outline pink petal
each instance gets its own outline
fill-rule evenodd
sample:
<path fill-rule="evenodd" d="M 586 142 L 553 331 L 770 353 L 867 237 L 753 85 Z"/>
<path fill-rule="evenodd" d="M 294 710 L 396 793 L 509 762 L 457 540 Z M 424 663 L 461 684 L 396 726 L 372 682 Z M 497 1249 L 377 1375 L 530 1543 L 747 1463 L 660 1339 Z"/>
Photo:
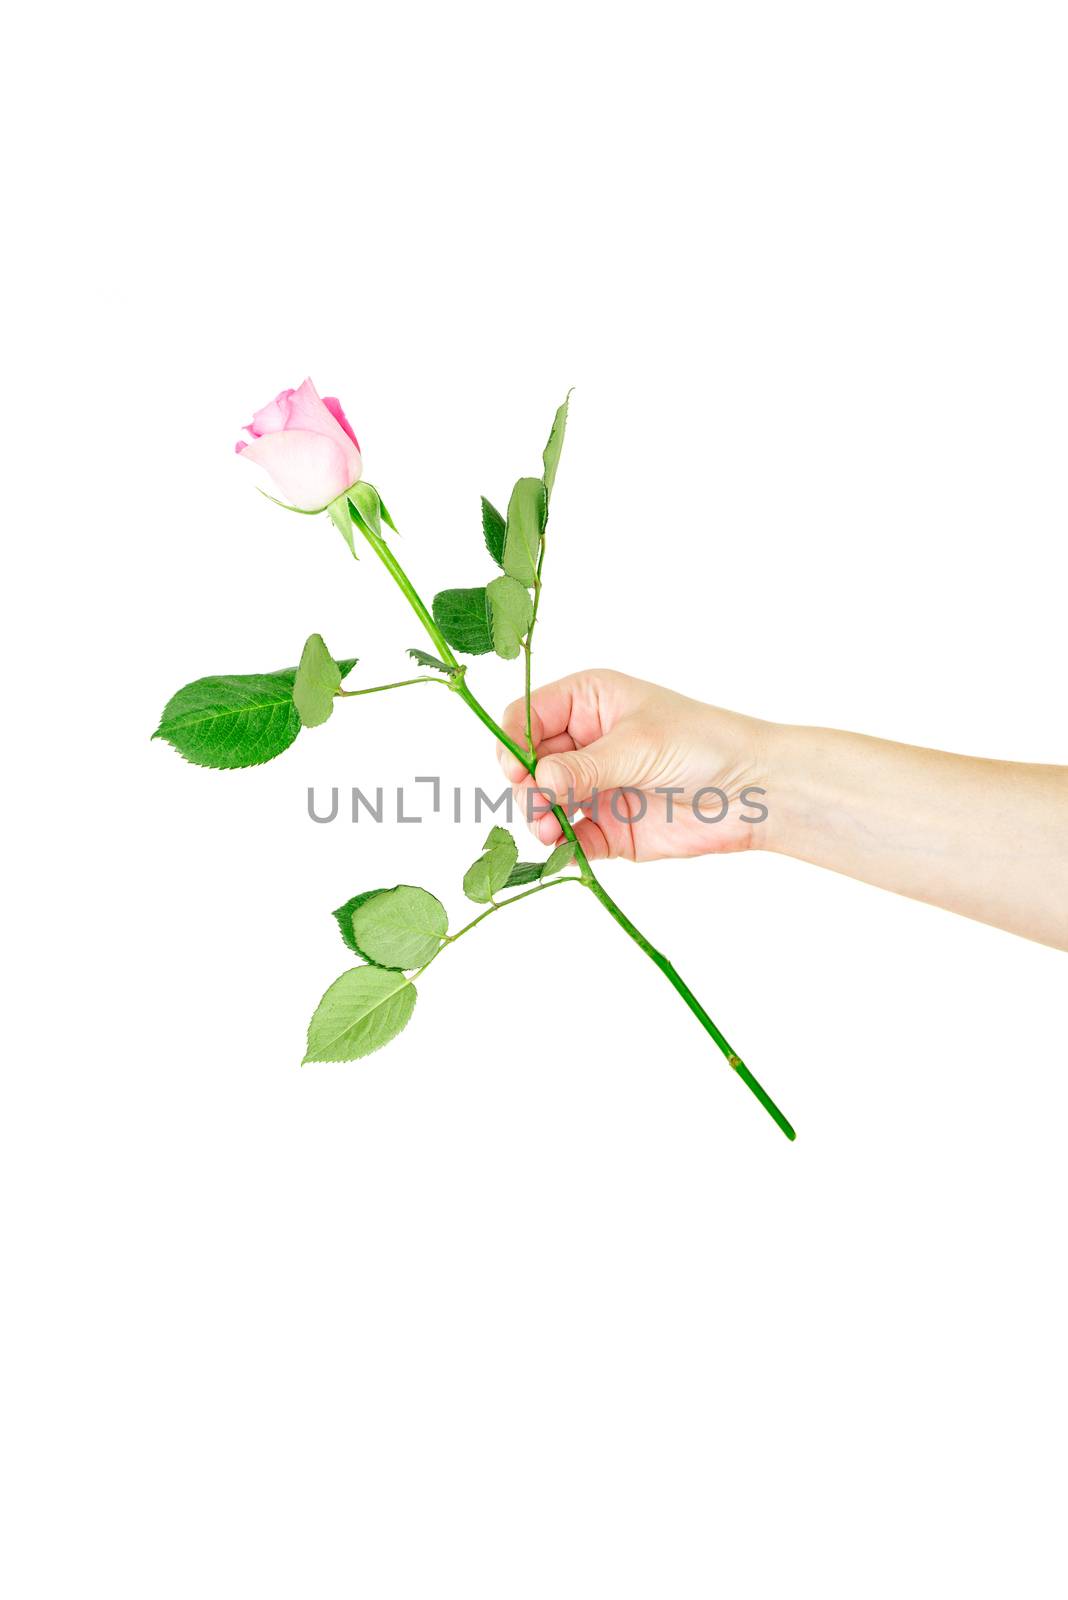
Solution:
<path fill-rule="evenodd" d="M 240 441 L 240 440 L 235 443 L 235 453 L 239 454 L 247 449 L 248 445 L 247 441 Z"/>
<path fill-rule="evenodd" d="M 339 400 L 334 397 L 327 396 L 323 398 L 323 403 L 349 436 L 359 450 L 359 443 L 354 431 L 345 414 Z"/>
<path fill-rule="evenodd" d="M 254 438 L 281 431 L 288 425 L 290 413 L 290 401 L 295 392 L 290 388 L 282 391 L 269 403 L 255 412 L 251 424 L 245 425 L 247 430 Z"/>
<path fill-rule="evenodd" d="M 348 452 L 355 455 L 356 469 L 354 476 L 349 456 L 334 439 L 310 430 L 290 428 L 254 439 L 243 451 L 243 458 L 263 468 L 269 473 L 285 499 L 300 510 L 320 510 L 358 480 L 362 463 L 347 438 Z"/>
<path fill-rule="evenodd" d="M 297 428 L 319 433 L 336 441 L 344 451 L 350 467 L 351 475 L 345 487 L 358 480 L 362 469 L 361 457 L 353 435 L 340 424 L 318 394 L 312 381 L 309 377 L 296 391 L 291 392 L 288 402 L 289 410 L 287 429 Z"/>

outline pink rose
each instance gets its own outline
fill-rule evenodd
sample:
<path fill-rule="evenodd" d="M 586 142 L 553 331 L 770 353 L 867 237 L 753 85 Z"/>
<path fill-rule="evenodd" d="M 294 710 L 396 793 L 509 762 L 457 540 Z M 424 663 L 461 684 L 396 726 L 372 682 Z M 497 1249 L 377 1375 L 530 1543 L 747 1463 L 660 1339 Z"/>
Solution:
<path fill-rule="evenodd" d="M 234 449 L 270 474 L 282 494 L 296 509 L 321 510 L 359 480 L 363 471 L 359 444 L 337 398 L 319 396 L 310 378 L 297 389 L 285 389 L 271 402 L 256 413 L 246 430 L 251 436 L 251 443 L 239 440 Z"/>

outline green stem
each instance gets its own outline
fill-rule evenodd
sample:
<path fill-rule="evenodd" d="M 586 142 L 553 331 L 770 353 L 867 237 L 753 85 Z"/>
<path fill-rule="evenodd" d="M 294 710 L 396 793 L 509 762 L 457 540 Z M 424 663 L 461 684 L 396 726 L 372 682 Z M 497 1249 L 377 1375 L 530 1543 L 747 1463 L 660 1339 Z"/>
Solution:
<path fill-rule="evenodd" d="M 535 755 L 535 746 L 532 736 L 532 706 L 531 699 L 532 639 L 538 616 L 542 586 L 542 574 L 545 552 L 545 530 L 543 529 L 540 541 L 535 576 L 533 605 L 531 621 L 523 645 L 525 660 L 525 732 L 527 747 L 532 757 Z"/>
<path fill-rule="evenodd" d="M 591 873 L 587 886 L 608 912 L 662 972 L 721 1051 L 729 1064 L 771 1116 L 789 1140 L 795 1140 L 796 1133 L 789 1121 L 746 1066 L 665 955 L 644 936 Z"/>
<path fill-rule="evenodd" d="M 412 977 L 420 977 L 444 949 L 465 935 L 491 915 L 531 896 L 565 883 L 581 883 L 580 878 L 568 876 L 553 879 L 535 886 L 505 900 L 492 902 L 485 910 L 453 934 L 446 935 L 440 948 Z"/>
<path fill-rule="evenodd" d="M 534 775 L 537 763 L 536 756 L 523 749 L 507 734 L 478 700 L 465 680 L 454 680 L 451 685 L 477 717 L 520 762 L 528 773 Z M 574 845 L 576 861 L 583 881 L 587 883 L 593 880 L 593 872 L 578 839 L 569 817 L 563 808 L 554 804 L 551 809 L 560 825 L 565 836 Z"/>
<path fill-rule="evenodd" d="M 353 526 L 358 528 L 391 575 L 436 647 L 440 659 L 458 672 L 463 672 L 462 667 L 434 619 L 384 539 L 366 524 L 353 520 Z"/>
<path fill-rule="evenodd" d="M 573 844 L 581 882 L 591 891 L 610 915 L 662 972 L 742 1080 L 789 1139 L 797 1137 L 791 1124 L 740 1058 L 665 955 L 653 946 L 620 908 L 597 879 L 565 810 L 556 804 L 551 808 L 565 836 Z M 355 523 L 401 589 L 445 662 L 456 668 L 458 674 L 447 682 L 500 743 L 511 752 L 532 776 L 537 764 L 535 755 L 512 740 L 470 690 L 460 665 L 433 618 L 384 540 L 366 525 Z M 540 891 L 541 885 L 527 894 Z M 489 914 L 487 910 L 475 922 Z"/>
<path fill-rule="evenodd" d="M 532 708 L 531 704 L 532 684 L 532 660 L 530 634 L 523 640 L 524 659 L 525 734 L 527 750 L 531 755 L 535 755 L 535 747 L 532 735 Z M 531 633 L 534 628 L 531 624 Z"/>
<path fill-rule="evenodd" d="M 442 677 L 421 676 L 405 680 L 350 691 L 339 688 L 335 692 L 335 697 L 355 697 L 361 695 L 371 694 L 413 685 L 420 683 L 435 683 L 448 688 L 448 680 Z"/>

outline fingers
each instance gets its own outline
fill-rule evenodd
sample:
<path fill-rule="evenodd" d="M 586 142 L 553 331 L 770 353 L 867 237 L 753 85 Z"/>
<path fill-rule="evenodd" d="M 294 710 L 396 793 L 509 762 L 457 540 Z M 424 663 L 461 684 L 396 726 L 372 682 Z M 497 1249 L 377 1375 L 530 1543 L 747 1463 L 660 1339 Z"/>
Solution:
<path fill-rule="evenodd" d="M 557 684 L 532 692 L 530 732 L 536 752 L 545 740 L 559 737 L 566 733 L 570 707 L 570 698 L 565 699 L 556 694 Z M 526 707 L 524 699 L 517 699 L 508 706 L 502 719 L 502 727 L 512 740 L 522 748 L 526 748 Z M 498 741 L 497 746 L 498 759 L 506 776 L 512 784 L 521 782 L 526 770 L 512 753 Z"/>
<path fill-rule="evenodd" d="M 511 739 L 522 748 L 526 748 L 525 701 L 519 698 L 507 707 L 501 721 L 501 726 Z M 507 777 L 513 782 L 518 781 L 524 769 L 507 748 L 497 741 L 498 758 Z M 532 694 L 531 707 L 531 735 L 536 746 L 545 735 L 542 720 L 535 704 L 536 697 Z"/>
<path fill-rule="evenodd" d="M 560 825 L 549 806 L 556 801 L 573 811 L 590 803 L 593 794 L 637 783 L 637 750 L 621 725 L 618 733 L 611 732 L 624 710 L 619 689 L 632 681 L 608 672 L 587 672 L 570 676 L 535 690 L 531 697 L 531 734 L 538 763 L 534 778 L 507 748 L 498 743 L 497 752 L 502 769 L 512 785 L 516 809 L 540 844 L 551 848 L 564 836 Z M 575 824 L 577 837 L 591 859 L 635 854 L 629 827 L 588 815 Z M 526 704 L 522 698 L 509 705 L 502 720 L 503 731 L 520 747 L 526 749 Z"/>
<path fill-rule="evenodd" d="M 534 690 L 531 697 L 531 732 L 536 751 L 540 754 L 544 742 L 566 734 L 572 739 L 572 748 L 589 743 L 606 732 L 604 712 L 605 686 L 612 681 L 621 680 L 617 674 L 588 671 L 571 675 Z M 509 705 L 502 720 L 502 728 L 514 742 L 526 748 L 525 700 L 518 699 Z M 524 770 L 513 755 L 498 743 L 498 758 L 509 781 L 520 782 Z"/>
<path fill-rule="evenodd" d="M 535 689 L 531 696 L 532 732 L 535 743 L 569 730 L 575 703 L 575 687 L 581 675 L 574 675 Z M 505 714 L 504 727 L 512 737 L 523 734 L 525 721 L 525 703 L 520 699 L 509 706 Z"/>
<path fill-rule="evenodd" d="M 574 832 L 588 860 L 594 861 L 608 858 L 613 853 L 605 833 L 598 823 L 591 819 L 582 819 L 575 824 Z"/>
<path fill-rule="evenodd" d="M 538 758 L 559 752 L 568 752 L 575 750 L 575 741 L 569 733 L 565 732 L 539 739 L 534 721 L 532 717 L 532 732 L 535 742 L 535 753 Z M 497 741 L 496 748 L 498 759 L 505 776 L 514 786 L 523 782 L 528 776 L 526 769 L 507 748 Z M 515 732 L 508 726 L 506 712 L 505 729 L 521 748 L 526 748 L 525 724 Z M 524 710 L 522 702 L 518 702 L 522 715 Z"/>
<path fill-rule="evenodd" d="M 583 816 L 573 823 L 574 832 L 587 858 L 592 861 L 619 856 L 634 859 L 633 839 L 629 828 L 603 816 L 600 820 Z M 561 841 L 563 834 L 557 819 L 550 814 L 545 816 L 536 815 L 530 826 L 532 834 L 543 845 L 551 848 Z"/>
<path fill-rule="evenodd" d="M 542 843 L 551 846 L 557 843 L 562 837 L 562 828 L 550 808 L 554 797 L 545 795 L 536 786 L 533 779 L 524 773 L 522 781 L 513 785 L 512 791 L 516 817 L 526 823 L 534 837 Z"/>
<path fill-rule="evenodd" d="M 538 786 L 558 796 L 574 795 L 577 801 L 590 797 L 596 791 L 604 791 L 636 783 L 637 775 L 635 768 L 635 755 L 632 741 L 621 734 L 610 734 L 572 751 L 547 752 L 545 759 L 539 759 L 534 776 Z"/>
<path fill-rule="evenodd" d="M 525 822 L 534 838 L 542 845 L 552 849 L 564 836 L 561 824 L 549 808 L 554 801 L 564 806 L 571 819 L 579 841 L 590 860 L 619 857 L 637 860 L 637 840 L 630 820 L 633 810 L 630 793 L 598 791 L 596 799 L 588 795 L 584 801 L 546 793 L 527 774 L 523 782 L 513 787 L 514 818 Z M 588 814 L 576 817 L 580 809 Z"/>
<path fill-rule="evenodd" d="M 538 758 L 560 752 L 570 752 L 576 749 L 575 741 L 570 733 L 565 732 L 542 740 L 536 743 L 536 754 Z"/>

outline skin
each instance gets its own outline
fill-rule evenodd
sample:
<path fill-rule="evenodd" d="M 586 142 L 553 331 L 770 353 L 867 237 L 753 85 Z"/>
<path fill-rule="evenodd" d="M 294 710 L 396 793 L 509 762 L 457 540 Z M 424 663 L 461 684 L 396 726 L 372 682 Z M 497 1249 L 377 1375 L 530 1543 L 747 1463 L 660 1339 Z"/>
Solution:
<path fill-rule="evenodd" d="M 847 732 L 771 723 L 721 709 L 611 670 L 591 670 L 566 677 L 533 692 L 531 733 L 539 760 L 534 781 L 500 744 L 497 753 L 523 815 L 542 845 L 556 845 L 562 834 L 555 817 L 543 814 L 546 794 L 589 808 L 594 789 L 600 794 L 595 817 L 585 815 L 574 828 L 590 860 L 618 857 L 639 861 L 759 849 L 794 857 L 1068 951 L 1068 767 L 994 761 L 904 745 Z M 693 815 L 692 798 L 709 785 L 725 791 L 730 807 L 722 822 L 701 821 Z M 519 699 L 504 713 L 503 728 L 520 745 L 525 744 L 525 704 Z M 701 809 L 712 819 L 723 809 L 716 795 L 703 798 Z M 755 820 L 762 804 L 769 810 L 765 821 Z M 681 790 L 670 799 L 655 790 Z M 747 788 L 767 791 L 745 799 Z"/>

